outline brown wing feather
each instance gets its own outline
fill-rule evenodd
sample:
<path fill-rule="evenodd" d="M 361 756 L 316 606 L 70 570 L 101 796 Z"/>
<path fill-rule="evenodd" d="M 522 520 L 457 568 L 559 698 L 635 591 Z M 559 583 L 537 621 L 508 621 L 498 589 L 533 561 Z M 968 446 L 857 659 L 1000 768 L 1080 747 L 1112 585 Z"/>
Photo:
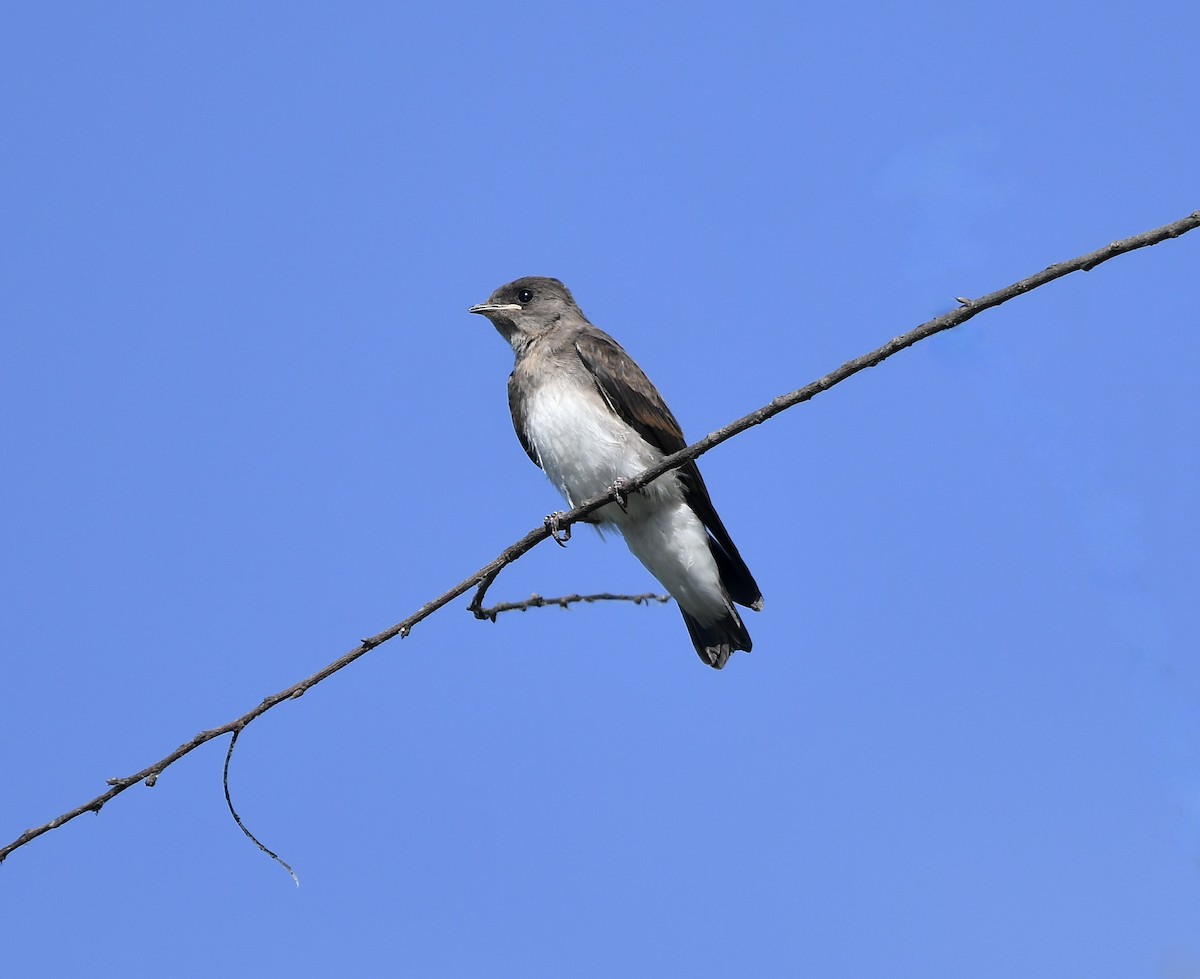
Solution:
<path fill-rule="evenodd" d="M 514 373 L 509 375 L 508 386 L 508 400 L 514 428 L 521 445 L 534 464 L 541 468 L 540 460 L 526 433 L 525 426 L 524 406 L 522 401 L 519 397 Z"/>
<path fill-rule="evenodd" d="M 679 424 L 649 379 L 616 341 L 599 330 L 592 329 L 579 335 L 575 341 L 576 349 L 610 407 L 648 442 L 668 455 L 685 447 L 686 443 Z"/>

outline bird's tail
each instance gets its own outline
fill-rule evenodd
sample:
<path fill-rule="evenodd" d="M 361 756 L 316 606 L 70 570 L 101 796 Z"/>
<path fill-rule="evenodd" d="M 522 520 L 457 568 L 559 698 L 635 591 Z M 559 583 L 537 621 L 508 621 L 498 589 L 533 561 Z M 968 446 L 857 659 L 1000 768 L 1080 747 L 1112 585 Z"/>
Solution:
<path fill-rule="evenodd" d="M 715 669 L 722 669 L 734 650 L 752 651 L 752 641 L 736 610 L 730 605 L 724 617 L 709 624 L 703 624 L 681 608 L 682 615 L 697 653 L 702 661 Z"/>

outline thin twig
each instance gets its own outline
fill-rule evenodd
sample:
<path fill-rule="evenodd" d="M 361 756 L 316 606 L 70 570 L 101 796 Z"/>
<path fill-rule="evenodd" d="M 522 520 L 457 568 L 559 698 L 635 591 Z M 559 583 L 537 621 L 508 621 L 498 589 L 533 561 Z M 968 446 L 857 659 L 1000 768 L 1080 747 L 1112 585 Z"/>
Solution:
<path fill-rule="evenodd" d="M 230 763 L 241 729 L 236 729 L 233 733 L 228 748 L 223 770 L 223 787 L 228 809 L 239 828 L 258 848 L 282 866 L 290 875 L 298 888 L 300 885 L 299 879 L 291 866 L 274 852 L 268 848 L 251 833 L 241 819 L 232 802 L 228 779 Z"/>
<path fill-rule="evenodd" d="M 592 603 L 600 601 L 627 601 L 639 605 L 654 602 L 664 604 L 670 601 L 670 596 L 651 593 L 632 595 L 604 593 L 586 595 L 574 594 L 566 596 L 548 598 L 535 594 L 531 595 L 529 599 L 519 602 L 502 603 L 486 608 L 475 610 L 476 617 L 489 619 L 494 622 L 498 614 L 509 611 L 555 606 L 565 608 L 574 603 Z"/>
<path fill-rule="evenodd" d="M 476 593 L 468 606 L 468 610 L 478 619 L 483 619 L 489 617 L 482 607 L 482 603 L 487 591 L 495 580 L 501 568 L 497 568 L 494 572 L 483 577 L 480 581 Z"/>
<path fill-rule="evenodd" d="M 936 318 L 796 390 L 731 423 L 668 457 L 625 483 L 620 492 L 627 494 L 643 487 L 666 472 L 700 456 L 730 438 L 822 392 L 926 338 L 962 324 L 979 313 L 1071 273 L 1090 270 L 1115 257 L 1180 236 L 1200 226 L 1200 210 L 1183 219 L 1106 246 L 1072 260 L 1054 265 L 1000 290 L 974 300 L 959 298 L 960 308 Z M 383 643 L 399 636 L 406 637 L 414 626 L 445 605 L 479 585 L 489 583 L 504 568 L 550 536 L 550 530 L 542 524 L 505 549 L 497 558 L 441 595 L 422 606 L 411 616 L 370 638 L 309 677 L 266 699 L 242 716 L 218 728 L 203 731 L 154 764 L 128 777 L 109 779 L 110 790 L 48 822 L 21 834 L 12 843 L 0 848 L 0 862 L 17 849 L 87 812 L 98 812 L 111 799 L 140 781 L 149 784 L 165 769 L 209 740 L 238 731 L 281 702 L 297 697 Z M 615 491 L 606 492 L 559 516 L 558 527 L 563 529 L 581 520 L 615 498 Z"/>

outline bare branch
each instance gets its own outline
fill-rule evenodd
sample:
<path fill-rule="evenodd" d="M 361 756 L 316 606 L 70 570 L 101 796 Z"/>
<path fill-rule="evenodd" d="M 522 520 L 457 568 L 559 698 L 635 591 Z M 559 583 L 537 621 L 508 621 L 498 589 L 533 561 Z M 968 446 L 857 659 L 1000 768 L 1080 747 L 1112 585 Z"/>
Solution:
<path fill-rule="evenodd" d="M 529 599 L 519 602 L 501 603 L 488 608 L 472 609 L 477 618 L 485 618 L 494 622 L 498 614 L 509 611 L 555 606 L 566 608 L 573 603 L 594 603 L 600 601 L 627 601 L 639 605 L 654 602 L 664 604 L 670 601 L 670 596 L 651 593 L 632 595 L 604 593 L 586 595 L 574 594 L 566 596 L 548 598 L 535 594 L 531 595 Z"/>
<path fill-rule="evenodd" d="M 1112 258 L 1180 236 L 1200 226 L 1200 210 L 1178 221 L 1113 243 L 1077 258 L 1050 266 L 1040 272 L 974 300 L 963 297 L 956 297 L 959 308 L 928 321 L 871 352 L 849 361 L 822 377 L 788 394 L 779 396 L 763 407 L 726 425 L 702 439 L 667 457 L 637 476 L 625 481 L 619 492 L 626 495 L 645 486 L 666 472 L 700 456 L 736 435 L 820 394 L 854 375 L 883 361 L 922 340 L 960 325 L 978 314 L 1076 271 L 1089 271 Z M 616 492 L 612 490 L 587 502 L 568 512 L 557 515 L 556 527 L 565 529 L 615 498 Z"/>
<path fill-rule="evenodd" d="M 697 458 L 728 439 L 796 405 L 809 400 L 863 370 L 876 365 L 917 342 L 961 324 L 980 313 L 1073 272 L 1088 271 L 1117 256 L 1174 238 L 1200 227 L 1200 210 L 1178 221 L 1111 244 L 1070 261 L 1059 263 L 1002 289 L 974 300 L 958 298 L 959 308 L 934 319 L 798 389 L 729 424 L 666 458 L 637 476 L 626 481 L 620 490 L 623 495 L 638 490 L 668 471 Z M 200 732 L 161 760 L 128 777 L 109 779 L 110 790 L 42 825 L 24 832 L 11 843 L 0 848 L 0 862 L 17 849 L 86 812 L 98 812 L 111 799 L 140 781 L 152 786 L 158 775 L 173 763 L 214 738 L 239 732 L 255 719 L 286 700 L 296 698 L 378 646 L 398 636 L 405 638 L 416 624 L 471 589 L 483 586 L 476 598 L 481 605 L 482 594 L 502 569 L 551 536 L 550 527 L 541 525 L 505 549 L 497 558 L 440 596 L 429 601 L 409 617 L 371 637 L 309 677 L 266 699 L 242 716 L 218 728 Z M 556 529 L 561 532 L 615 498 L 615 489 L 556 517 Z"/>

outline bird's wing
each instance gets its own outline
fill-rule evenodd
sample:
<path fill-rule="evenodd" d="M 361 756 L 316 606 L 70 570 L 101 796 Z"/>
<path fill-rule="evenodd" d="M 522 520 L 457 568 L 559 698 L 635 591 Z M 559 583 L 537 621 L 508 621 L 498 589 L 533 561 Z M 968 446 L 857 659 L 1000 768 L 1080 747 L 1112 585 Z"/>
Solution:
<path fill-rule="evenodd" d="M 575 348 L 605 400 L 615 413 L 638 432 L 640 436 L 665 454 L 673 453 L 685 447 L 686 443 L 679 424 L 649 379 L 615 340 L 598 330 L 592 329 L 579 335 L 575 341 Z"/>
<path fill-rule="evenodd" d="M 667 455 L 679 451 L 687 444 L 677 421 L 656 389 L 643 372 L 616 341 L 601 331 L 591 328 L 576 337 L 575 348 L 608 405 L 645 440 Z M 712 536 L 716 545 L 713 550 L 730 596 L 737 603 L 749 607 L 761 607 L 762 599 L 758 586 L 716 512 L 696 464 L 693 460 L 680 467 L 678 472 L 686 503 L 694 510 Z"/>
<path fill-rule="evenodd" d="M 528 437 L 525 428 L 524 406 L 523 401 L 519 396 L 514 373 L 509 375 L 508 386 L 508 397 L 511 416 L 516 434 L 524 450 L 535 465 L 541 468 L 541 462 L 534 447 Z"/>

